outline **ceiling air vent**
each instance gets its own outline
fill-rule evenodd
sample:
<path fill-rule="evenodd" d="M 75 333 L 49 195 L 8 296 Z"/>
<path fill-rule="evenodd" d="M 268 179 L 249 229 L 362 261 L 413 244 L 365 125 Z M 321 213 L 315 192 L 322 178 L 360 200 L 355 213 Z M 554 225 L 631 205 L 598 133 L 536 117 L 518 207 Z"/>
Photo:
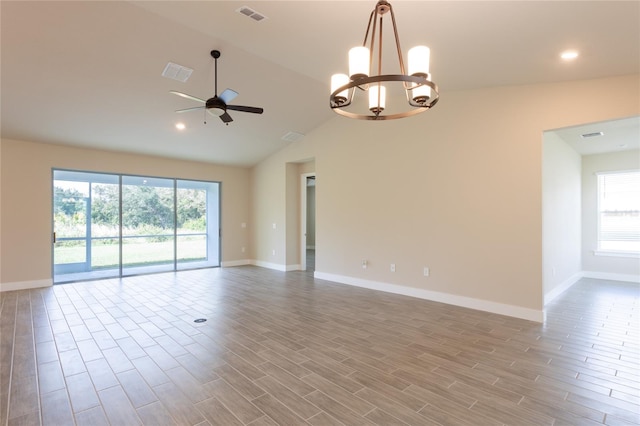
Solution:
<path fill-rule="evenodd" d="M 300 140 L 304 137 L 304 134 L 298 133 L 293 131 L 289 131 L 289 132 L 284 135 L 283 135 L 281 139 L 287 142 L 296 142 Z"/>
<path fill-rule="evenodd" d="M 191 75 L 194 69 L 187 68 L 183 66 L 173 63 L 169 62 L 164 69 L 162 73 L 162 77 L 170 78 L 185 83 Z"/>
<path fill-rule="evenodd" d="M 261 21 L 268 18 L 266 16 L 246 6 L 244 6 L 240 8 L 235 11 L 246 16 L 256 21 Z"/>
<path fill-rule="evenodd" d="M 581 137 L 581 138 L 585 139 L 587 138 L 591 138 L 601 136 L 603 135 L 603 132 L 599 131 L 601 132 L 595 132 L 582 134 Z"/>

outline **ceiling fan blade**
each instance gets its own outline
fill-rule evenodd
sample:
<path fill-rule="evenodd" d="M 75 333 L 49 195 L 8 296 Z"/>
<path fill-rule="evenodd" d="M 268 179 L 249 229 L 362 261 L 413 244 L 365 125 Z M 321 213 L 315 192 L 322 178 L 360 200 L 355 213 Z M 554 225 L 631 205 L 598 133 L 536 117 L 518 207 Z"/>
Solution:
<path fill-rule="evenodd" d="M 233 120 L 231 116 L 226 112 L 220 116 L 221 120 L 226 123 L 232 122 Z"/>
<path fill-rule="evenodd" d="M 222 99 L 225 104 L 227 104 L 231 101 L 237 96 L 238 96 L 238 92 L 235 92 L 234 90 L 227 88 L 220 94 L 219 98 Z"/>
<path fill-rule="evenodd" d="M 262 114 L 264 110 L 263 108 L 257 107 L 246 106 L 236 105 L 227 105 L 227 109 L 230 110 L 260 114 Z"/>
<path fill-rule="evenodd" d="M 201 106 L 199 107 L 195 107 L 183 109 L 176 110 L 175 112 L 178 113 L 187 112 L 195 110 L 200 110 L 204 108 L 205 108 L 205 106 Z"/>
<path fill-rule="evenodd" d="M 180 92 L 176 91 L 170 91 L 170 93 L 189 99 L 205 104 L 206 102 L 206 101 L 196 97 Z"/>

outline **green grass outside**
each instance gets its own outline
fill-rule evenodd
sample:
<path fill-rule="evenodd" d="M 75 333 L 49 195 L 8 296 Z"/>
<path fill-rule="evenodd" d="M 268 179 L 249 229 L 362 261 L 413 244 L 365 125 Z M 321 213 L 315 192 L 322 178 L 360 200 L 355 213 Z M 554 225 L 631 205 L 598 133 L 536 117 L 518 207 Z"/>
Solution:
<path fill-rule="evenodd" d="M 141 241 L 123 244 L 123 266 L 137 266 L 173 262 L 173 241 L 161 242 L 147 242 Z M 116 239 L 113 244 L 94 244 L 92 248 L 92 269 L 114 268 L 119 266 L 119 247 Z M 185 261 L 206 260 L 206 240 L 204 236 L 196 240 L 192 237 L 188 240 L 178 239 L 178 261 Z M 85 263 L 85 246 L 66 246 L 59 244 L 55 247 L 54 260 L 56 265 L 72 263 Z"/>

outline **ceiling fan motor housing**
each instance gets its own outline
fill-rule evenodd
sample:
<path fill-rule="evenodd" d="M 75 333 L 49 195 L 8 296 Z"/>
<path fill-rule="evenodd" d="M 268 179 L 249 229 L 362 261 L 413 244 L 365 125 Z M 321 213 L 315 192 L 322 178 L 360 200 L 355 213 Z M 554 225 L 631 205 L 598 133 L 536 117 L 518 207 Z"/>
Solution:
<path fill-rule="evenodd" d="M 213 115 L 220 116 L 226 112 L 226 105 L 221 99 L 216 96 L 207 100 L 205 105 L 207 110 L 209 110 Z"/>

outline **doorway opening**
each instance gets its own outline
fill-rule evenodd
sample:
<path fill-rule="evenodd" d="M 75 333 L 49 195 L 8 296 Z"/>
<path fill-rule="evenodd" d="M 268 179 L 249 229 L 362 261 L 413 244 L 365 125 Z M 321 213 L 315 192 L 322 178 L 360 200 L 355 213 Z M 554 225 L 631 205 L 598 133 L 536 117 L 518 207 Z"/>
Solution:
<path fill-rule="evenodd" d="M 301 241 L 300 245 L 301 251 L 300 256 L 301 270 L 309 272 L 315 271 L 315 250 L 316 246 L 315 242 L 316 232 L 316 173 L 306 173 L 301 175 L 301 210 L 301 233 Z"/>
<path fill-rule="evenodd" d="M 638 282 L 638 247 L 640 243 L 640 211 L 636 202 L 639 182 L 630 177 L 640 172 L 640 142 L 637 137 L 640 131 L 640 115 L 601 122 L 589 123 L 558 129 L 545 131 L 543 135 L 543 271 L 543 299 L 545 304 L 553 300 L 582 277 Z M 609 195 L 608 204 L 603 204 L 599 177 L 603 176 L 623 175 L 623 186 L 608 184 Z"/>

